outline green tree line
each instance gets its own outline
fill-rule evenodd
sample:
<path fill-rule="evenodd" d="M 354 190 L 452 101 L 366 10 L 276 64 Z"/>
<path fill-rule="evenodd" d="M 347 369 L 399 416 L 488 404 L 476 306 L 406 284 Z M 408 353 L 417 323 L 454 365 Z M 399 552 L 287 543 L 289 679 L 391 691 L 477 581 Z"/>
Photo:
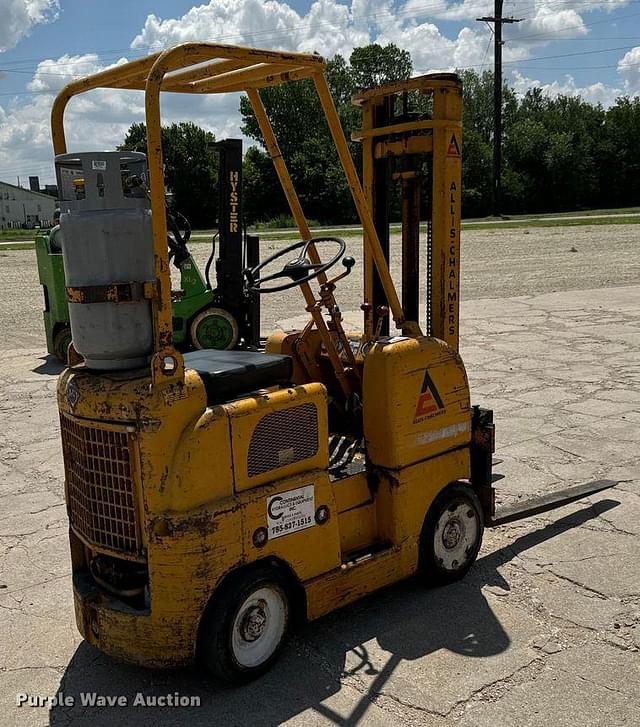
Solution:
<path fill-rule="evenodd" d="M 214 146 L 215 139 L 213 134 L 190 122 L 180 122 L 162 128 L 162 141 L 165 172 L 165 185 L 173 197 L 172 202 L 176 209 L 186 216 L 193 227 L 204 228 L 214 226 L 217 215 L 217 196 L 216 192 L 218 161 Z M 128 130 L 122 145 L 118 146 L 119 150 L 139 151 L 147 153 L 145 123 L 135 123 Z"/>
<path fill-rule="evenodd" d="M 631 206 L 640 204 L 640 98 L 621 97 L 608 110 L 577 97 L 560 96 L 551 98 L 535 87 L 519 98 L 506 83 L 504 89 L 503 172 L 503 212 L 517 214 Z M 264 89 L 261 95 L 307 216 L 323 224 L 354 222 L 355 209 L 311 80 Z M 192 124 L 183 122 L 163 129 L 167 183 L 177 206 L 197 226 L 214 226 L 216 217 L 216 156 L 212 149 L 213 135 Z M 462 70 L 464 102 L 463 135 L 463 217 L 481 217 L 491 213 L 493 117 L 493 73 Z M 392 44 L 385 46 L 375 44 L 355 49 L 348 60 L 337 54 L 327 65 L 327 78 L 347 139 L 361 126 L 360 111 L 350 100 L 356 92 L 373 86 L 411 77 L 413 70 L 409 53 Z M 241 97 L 242 132 L 257 144 L 246 149 L 244 164 L 244 212 L 247 223 L 286 218 L 289 212 L 247 97 Z M 143 150 L 146 135 L 143 123 L 131 126 L 122 148 Z M 358 170 L 361 166 L 361 145 L 348 141 Z"/>

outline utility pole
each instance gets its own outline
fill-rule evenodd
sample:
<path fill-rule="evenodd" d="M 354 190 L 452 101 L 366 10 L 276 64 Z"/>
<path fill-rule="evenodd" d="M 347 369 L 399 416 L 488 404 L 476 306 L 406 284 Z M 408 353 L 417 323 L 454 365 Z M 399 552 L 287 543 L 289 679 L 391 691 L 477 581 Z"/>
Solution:
<path fill-rule="evenodd" d="M 493 216 L 499 216 L 501 211 L 501 180 L 502 158 L 502 47 L 504 43 L 502 39 L 502 25 L 521 22 L 521 19 L 516 19 L 512 17 L 502 18 L 503 0 L 494 0 L 494 16 L 477 18 L 478 21 L 494 24 L 494 128 L 493 151 Z"/>

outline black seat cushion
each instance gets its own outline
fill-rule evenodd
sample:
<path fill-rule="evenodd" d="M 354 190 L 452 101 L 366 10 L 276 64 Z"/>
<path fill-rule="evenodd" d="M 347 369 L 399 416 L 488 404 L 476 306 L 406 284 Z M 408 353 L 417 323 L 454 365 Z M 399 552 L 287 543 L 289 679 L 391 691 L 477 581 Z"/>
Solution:
<path fill-rule="evenodd" d="M 205 349 L 184 354 L 184 364 L 186 368 L 195 370 L 201 377 L 206 389 L 209 404 L 218 404 L 238 397 L 238 395 L 277 384 L 289 381 L 292 373 L 292 359 L 288 356 L 246 351 L 225 351 Z"/>

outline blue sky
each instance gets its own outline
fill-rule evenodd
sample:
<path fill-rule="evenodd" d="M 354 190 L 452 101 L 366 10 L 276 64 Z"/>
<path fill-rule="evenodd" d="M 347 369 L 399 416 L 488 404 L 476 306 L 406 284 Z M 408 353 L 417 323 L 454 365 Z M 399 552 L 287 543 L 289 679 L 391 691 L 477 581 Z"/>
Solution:
<path fill-rule="evenodd" d="M 218 0 L 197 5 L 183 0 L 110 0 L 0 0 L 0 149 L 0 179 L 14 182 L 17 175 L 39 174 L 43 181 L 51 181 L 48 113 L 55 93 L 72 78 L 180 41 L 194 39 L 319 52 L 327 57 L 339 52 L 348 55 L 352 47 L 369 42 L 394 42 L 410 51 L 417 72 L 461 67 L 488 68 L 492 64 L 491 29 L 474 19 L 492 13 L 493 0 L 401 0 L 315 0 Z M 505 0 L 504 13 L 523 20 L 505 28 L 505 76 L 520 94 L 537 84 L 550 94 L 571 93 L 608 105 L 619 95 L 640 93 L 640 0 Z M 134 94 L 106 90 L 94 94 L 83 107 L 70 107 L 69 120 L 74 148 L 110 148 L 119 143 L 129 123 L 142 119 L 141 100 Z M 190 118 L 220 135 L 238 134 L 237 97 L 205 101 L 169 102 L 166 107 L 167 120 Z"/>

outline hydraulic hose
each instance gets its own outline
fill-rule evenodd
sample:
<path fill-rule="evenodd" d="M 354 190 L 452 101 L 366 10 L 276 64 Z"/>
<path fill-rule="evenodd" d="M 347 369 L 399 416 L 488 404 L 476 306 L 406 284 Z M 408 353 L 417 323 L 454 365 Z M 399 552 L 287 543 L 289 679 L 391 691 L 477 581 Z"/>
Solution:
<path fill-rule="evenodd" d="M 168 236 L 168 244 L 171 255 L 172 253 L 174 265 L 179 268 L 182 263 L 189 255 L 187 243 L 191 235 L 191 228 L 187 219 L 180 212 L 167 212 L 167 226 L 170 233 Z M 182 227 L 183 233 L 179 228 Z"/>
<path fill-rule="evenodd" d="M 211 291 L 212 288 L 210 277 L 210 269 L 213 262 L 215 256 L 216 244 L 216 240 L 219 234 L 217 231 L 212 238 L 212 248 L 211 253 L 206 264 L 205 271 L 205 278 L 207 286 Z"/>

